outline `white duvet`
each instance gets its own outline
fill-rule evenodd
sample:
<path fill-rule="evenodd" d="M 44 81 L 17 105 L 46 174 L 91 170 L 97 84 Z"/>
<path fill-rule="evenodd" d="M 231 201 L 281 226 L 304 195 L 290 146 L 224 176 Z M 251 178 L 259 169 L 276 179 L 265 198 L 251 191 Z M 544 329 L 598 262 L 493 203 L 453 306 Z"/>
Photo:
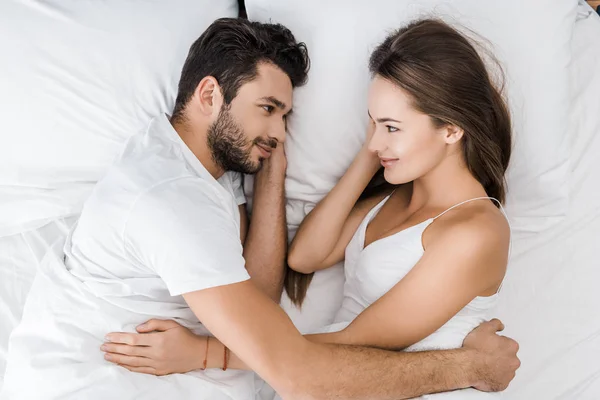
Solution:
<path fill-rule="evenodd" d="M 136 399 L 140 398 L 162 400 L 167 398 L 205 400 L 254 400 L 254 376 L 251 372 L 234 370 L 226 371 L 216 370 L 200 371 L 159 377 L 131 372 L 104 360 L 100 347 L 107 332 L 116 331 L 135 332 L 135 326 L 147 320 L 146 310 L 127 309 L 115 306 L 96 296 L 78 279 L 68 272 L 64 264 L 63 241 L 61 237 L 51 248 L 41 263 L 25 307 L 22 320 L 11 336 L 5 382 L 0 395 L 0 400 L 41 399 L 71 399 L 75 400 Z M 194 319 L 191 310 L 171 307 L 154 303 L 157 318 L 190 321 Z M 206 334 L 200 323 L 185 325 L 198 334 Z"/>

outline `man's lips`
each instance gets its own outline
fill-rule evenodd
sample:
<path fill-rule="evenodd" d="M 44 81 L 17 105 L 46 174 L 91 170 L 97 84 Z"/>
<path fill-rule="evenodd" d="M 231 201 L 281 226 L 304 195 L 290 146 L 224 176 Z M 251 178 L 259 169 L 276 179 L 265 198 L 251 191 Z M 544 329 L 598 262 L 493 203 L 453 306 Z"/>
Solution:
<path fill-rule="evenodd" d="M 272 147 L 264 146 L 266 145 L 257 144 L 257 146 L 259 150 L 261 153 L 262 157 L 267 158 L 269 158 L 270 157 L 273 150 L 273 148 Z"/>

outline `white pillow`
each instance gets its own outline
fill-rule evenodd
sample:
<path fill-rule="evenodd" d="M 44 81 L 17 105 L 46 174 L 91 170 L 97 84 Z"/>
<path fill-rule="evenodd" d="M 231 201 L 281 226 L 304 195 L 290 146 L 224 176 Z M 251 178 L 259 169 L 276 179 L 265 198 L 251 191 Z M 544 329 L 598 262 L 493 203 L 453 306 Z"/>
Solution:
<path fill-rule="evenodd" d="M 568 202 L 568 143 L 565 137 L 568 118 L 568 91 L 567 68 L 570 58 L 569 44 L 576 13 L 577 0 L 506 0 L 495 2 L 476 0 L 376 0 L 351 2 L 310 0 L 301 2 L 286 2 L 274 0 L 246 0 L 248 16 L 253 20 L 279 22 L 290 28 L 298 40 L 306 42 L 311 60 L 308 85 L 296 90 L 294 104 L 295 111 L 289 122 L 290 133 L 287 144 L 288 166 L 287 193 L 291 201 L 316 202 L 329 191 L 343 174 L 363 142 L 367 120 L 367 93 L 370 77 L 367 64 L 371 51 L 391 31 L 418 17 L 440 17 L 450 23 L 467 27 L 491 42 L 491 49 L 506 68 L 508 92 L 514 123 L 514 149 L 507 177 L 509 189 L 507 207 L 515 231 L 522 233 L 539 232 L 564 216 Z M 302 215 L 289 216 L 292 223 L 298 223 Z"/>
<path fill-rule="evenodd" d="M 363 142 L 367 120 L 367 92 L 369 84 L 368 59 L 373 48 L 391 31 L 418 17 L 439 16 L 451 23 L 459 22 L 491 41 L 496 55 L 505 66 L 511 107 L 514 119 L 514 148 L 507 178 L 509 187 L 507 206 L 512 222 L 513 233 L 522 234 L 541 231 L 562 218 L 568 207 L 568 142 L 564 134 L 567 128 L 569 99 L 567 66 L 570 60 L 570 39 L 575 20 L 577 0 L 505 0 L 498 2 L 475 0 L 375 0 L 354 2 L 307 0 L 300 3 L 275 0 L 245 0 L 249 19 L 282 23 L 291 29 L 297 39 L 306 42 L 311 60 L 308 84 L 296 90 L 294 96 L 294 112 L 289 121 L 289 136 L 286 143 L 288 162 L 286 189 L 288 198 L 287 217 L 291 235 L 307 213 L 335 184 L 345 171 Z M 332 322 L 342 300 L 344 280 L 343 268 L 339 265 L 334 268 L 316 273 L 301 310 L 297 309 L 284 294 L 282 305 L 302 332 L 313 332 Z M 252 189 L 249 181 L 246 188 Z"/>
<path fill-rule="evenodd" d="M 42 220 L 77 213 L 93 184 L 100 178 L 126 139 L 144 127 L 152 116 L 172 110 L 181 69 L 191 43 L 218 17 L 237 17 L 238 5 L 237 0 L 177 0 L 163 1 L 109 0 L 95 2 L 71 0 L 47 0 L 43 2 L 0 1 L 0 50 L 3 60 L 0 64 L 0 194 L 0 236 L 42 224 Z"/>

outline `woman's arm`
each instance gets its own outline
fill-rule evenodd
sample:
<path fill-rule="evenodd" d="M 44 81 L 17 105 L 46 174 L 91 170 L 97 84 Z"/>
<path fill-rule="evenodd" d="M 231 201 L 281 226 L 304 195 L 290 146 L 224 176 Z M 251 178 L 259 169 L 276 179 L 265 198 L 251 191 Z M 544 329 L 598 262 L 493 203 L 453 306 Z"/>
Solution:
<path fill-rule="evenodd" d="M 423 257 L 407 275 L 388 292 L 364 311 L 345 329 L 336 333 L 309 336 L 310 341 L 318 342 L 367 346 L 393 350 L 403 349 L 422 340 L 437 330 L 454 316 L 474 298 L 487 292 L 494 292 L 505 274 L 508 256 L 509 230 L 504 220 L 500 223 L 490 222 L 489 218 L 479 218 L 475 217 L 461 222 L 452 222 L 443 227 L 429 245 Z"/>
<path fill-rule="evenodd" d="M 347 171 L 335 187 L 305 218 L 299 228 L 290 246 L 288 256 L 288 264 L 293 270 L 303 273 L 310 273 L 327 268 L 343 260 L 345 248 L 351 239 L 358 226 L 370 208 L 383 197 L 368 199 L 357 204 L 359 197 L 380 166 L 378 157 L 369 151 L 365 145 L 360 151 Z"/>

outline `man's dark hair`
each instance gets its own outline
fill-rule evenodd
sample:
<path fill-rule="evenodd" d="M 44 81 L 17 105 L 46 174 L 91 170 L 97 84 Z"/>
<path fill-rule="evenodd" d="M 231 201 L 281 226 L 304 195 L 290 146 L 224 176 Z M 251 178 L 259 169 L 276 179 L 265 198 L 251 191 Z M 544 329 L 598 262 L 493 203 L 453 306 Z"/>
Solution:
<path fill-rule="evenodd" d="M 262 62 L 270 63 L 278 67 L 288 75 L 293 87 L 301 86 L 306 82 L 309 66 L 309 59 L 305 44 L 297 42 L 290 30 L 279 24 L 273 24 L 254 22 L 239 18 L 221 18 L 212 23 L 202 35 L 193 43 L 183 67 L 178 89 L 178 93 L 172 117 L 175 120 L 181 117 L 184 109 L 202 79 L 208 76 L 213 76 L 222 88 L 225 103 L 229 105 L 242 85 L 256 78 L 258 64 Z"/>

